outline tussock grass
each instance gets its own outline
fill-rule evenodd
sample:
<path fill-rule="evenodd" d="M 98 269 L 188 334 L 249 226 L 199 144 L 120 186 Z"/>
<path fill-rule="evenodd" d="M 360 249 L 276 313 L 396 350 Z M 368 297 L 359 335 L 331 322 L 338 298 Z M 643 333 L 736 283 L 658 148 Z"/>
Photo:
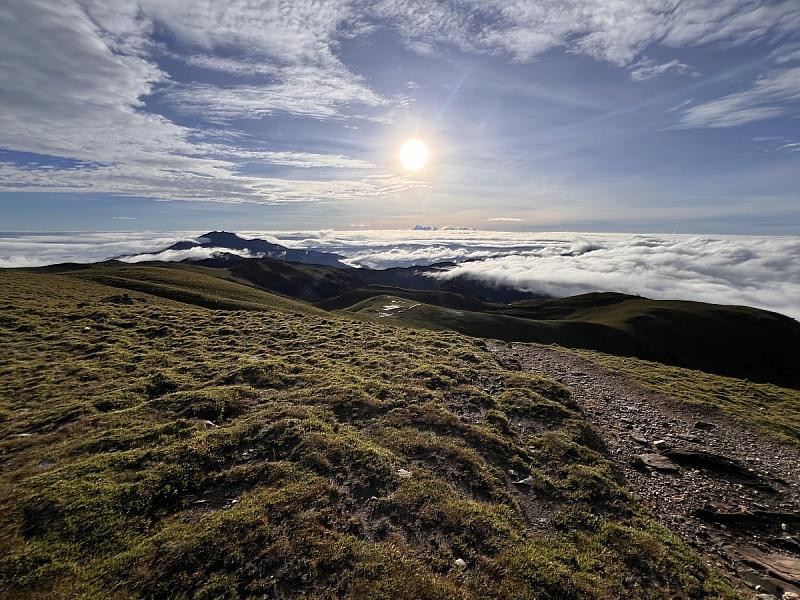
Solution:
<path fill-rule="evenodd" d="M 660 527 L 626 492 L 565 388 L 547 380 L 503 369 L 480 342 L 459 335 L 399 328 L 319 311 L 230 282 L 218 284 L 197 271 L 118 267 L 112 279 L 89 269 L 65 275 L 0 271 L 0 594 L 7 597 L 334 598 L 505 598 L 732 597 L 732 593 L 697 556 Z M 533 509 L 548 522 L 540 534 L 528 518 Z M 530 474 L 536 483 L 527 490 L 511 483 Z"/>

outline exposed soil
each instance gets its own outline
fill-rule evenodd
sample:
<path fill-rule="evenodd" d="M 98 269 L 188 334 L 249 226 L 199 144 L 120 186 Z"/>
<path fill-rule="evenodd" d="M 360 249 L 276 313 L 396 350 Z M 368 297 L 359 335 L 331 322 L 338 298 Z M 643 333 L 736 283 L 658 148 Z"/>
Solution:
<path fill-rule="evenodd" d="M 705 556 L 709 563 L 726 572 L 745 594 L 765 593 L 780 598 L 784 592 L 800 593 L 800 448 L 710 407 L 688 404 L 645 388 L 586 359 L 555 347 L 493 343 L 489 344 L 503 364 L 546 376 L 567 385 L 606 445 L 628 487 L 664 525 Z"/>

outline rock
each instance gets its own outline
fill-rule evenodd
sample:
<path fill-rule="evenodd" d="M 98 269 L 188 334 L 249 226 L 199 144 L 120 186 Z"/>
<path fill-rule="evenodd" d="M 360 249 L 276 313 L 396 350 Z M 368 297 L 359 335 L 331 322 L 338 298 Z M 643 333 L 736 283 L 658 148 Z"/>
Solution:
<path fill-rule="evenodd" d="M 660 449 L 666 448 L 668 446 L 668 442 L 663 439 L 659 439 L 654 441 L 653 440 L 652 444 L 655 448 Z"/>
<path fill-rule="evenodd" d="M 788 591 L 783 593 L 782 600 L 800 600 L 800 594 L 794 592 Z"/>
<path fill-rule="evenodd" d="M 405 469 L 401 468 L 396 472 L 399 477 L 405 479 L 411 478 L 412 474 L 411 472 Z"/>
<path fill-rule="evenodd" d="M 705 430 L 715 429 L 716 425 L 712 423 L 703 421 L 699 421 L 694 424 L 695 429 Z"/>
<path fill-rule="evenodd" d="M 675 462 L 684 465 L 717 472 L 724 475 L 729 479 L 739 480 L 738 483 L 746 484 L 750 486 L 771 489 L 766 483 L 762 481 L 758 474 L 737 461 L 726 456 L 690 448 L 675 448 L 670 450 L 665 450 L 664 454 Z"/>
<path fill-rule="evenodd" d="M 460 570 L 462 571 L 466 569 L 467 568 L 467 564 L 466 563 L 463 559 L 459 558 L 454 561 L 455 566 Z"/>
<path fill-rule="evenodd" d="M 529 475 L 528 477 L 512 482 L 516 485 L 530 486 L 534 485 L 535 481 L 536 481 L 534 477 Z"/>
<path fill-rule="evenodd" d="M 636 433 L 631 433 L 633 434 L 630 434 L 631 439 L 635 442 L 644 445 L 649 445 L 648 439 L 641 435 Z"/>
<path fill-rule="evenodd" d="M 725 546 L 726 553 L 737 561 L 756 568 L 764 572 L 769 580 L 783 582 L 783 588 L 788 584 L 792 587 L 800 586 L 800 560 L 792 556 L 773 553 L 766 553 L 754 547 L 732 546 Z M 785 592 L 783 598 L 787 599 L 787 594 L 794 592 Z M 793 600 L 798 600 L 799 596 L 795 596 Z M 790 600 L 792 596 L 788 596 Z"/>
<path fill-rule="evenodd" d="M 668 458 L 660 454 L 649 453 L 651 454 L 643 454 L 635 456 L 633 460 L 634 466 L 641 467 L 648 467 L 663 472 L 669 472 L 673 473 L 679 470 L 678 466 Z"/>

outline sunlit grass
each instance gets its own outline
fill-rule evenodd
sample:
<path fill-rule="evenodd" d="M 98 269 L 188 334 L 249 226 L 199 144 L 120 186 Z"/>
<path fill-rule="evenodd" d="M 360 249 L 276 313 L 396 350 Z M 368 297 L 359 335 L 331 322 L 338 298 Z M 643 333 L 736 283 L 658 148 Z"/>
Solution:
<path fill-rule="evenodd" d="M 95 269 L 69 276 L 0 272 L 0 593 L 10 597 L 117 597 L 498 598 L 651 596 L 730 597 L 730 592 L 693 553 L 660 527 L 628 496 L 565 389 L 553 382 L 503 369 L 480 342 L 454 334 L 406 329 L 326 313 L 231 282 L 217 282 L 200 272 L 138 267 L 128 271 Z M 533 534 L 521 503 L 540 503 L 550 525 L 547 534 Z M 509 481 L 529 475 L 537 482 L 525 495 Z M 103 286 L 122 280 L 126 289 Z"/>

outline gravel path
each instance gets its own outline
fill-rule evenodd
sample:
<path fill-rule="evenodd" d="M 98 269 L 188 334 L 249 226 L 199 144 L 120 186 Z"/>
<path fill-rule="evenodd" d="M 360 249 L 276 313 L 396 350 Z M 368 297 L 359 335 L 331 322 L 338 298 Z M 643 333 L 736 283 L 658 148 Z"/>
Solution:
<path fill-rule="evenodd" d="M 494 343 L 489 346 L 506 366 L 515 367 L 546 376 L 569 386 L 613 458 L 629 488 L 660 521 L 732 578 L 749 595 L 766 594 L 778 598 L 785 592 L 787 600 L 800 590 L 800 448 L 709 407 L 690 405 L 646 389 L 620 375 L 616 375 L 580 356 L 549 346 Z"/>

